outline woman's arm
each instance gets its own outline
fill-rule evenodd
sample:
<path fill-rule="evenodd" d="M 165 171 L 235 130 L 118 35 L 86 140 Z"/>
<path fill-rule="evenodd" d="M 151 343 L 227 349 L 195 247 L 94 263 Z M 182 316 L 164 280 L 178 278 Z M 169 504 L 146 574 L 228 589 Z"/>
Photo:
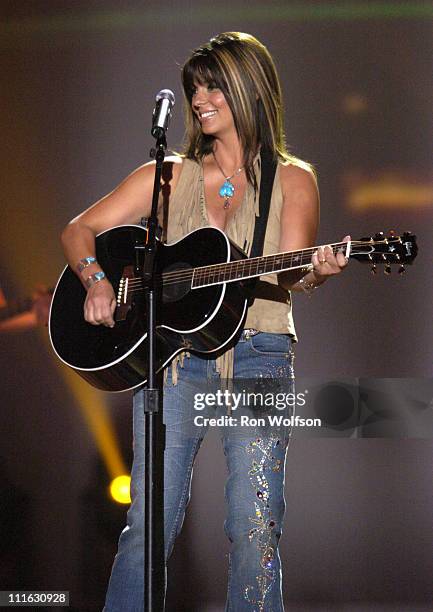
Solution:
<path fill-rule="evenodd" d="M 319 197 L 316 179 L 312 171 L 305 167 L 289 164 L 280 167 L 280 177 L 283 196 L 283 204 L 281 214 L 281 229 L 279 251 L 284 252 L 307 248 L 315 245 L 319 223 Z M 343 253 L 339 253 L 335 256 L 330 246 L 318 249 L 312 257 L 313 270 L 307 273 L 302 269 L 282 273 L 278 275 L 279 284 L 285 288 L 297 291 L 307 291 L 324 283 L 328 277 L 339 273 L 348 264 Z"/>
<path fill-rule="evenodd" d="M 111 327 L 115 326 L 113 316 L 116 305 L 115 295 L 111 284 L 107 278 L 90 284 L 95 279 L 94 274 L 103 271 L 98 263 L 91 260 L 95 257 L 95 236 L 104 231 L 118 225 L 138 223 L 141 218 L 150 215 L 155 170 L 154 161 L 139 168 L 133 172 L 113 191 L 71 221 L 63 231 L 61 238 L 65 255 L 70 266 L 76 273 L 87 290 L 87 294 L 84 306 L 84 319 L 94 325 L 102 324 Z M 173 163 L 173 171 L 172 188 L 177 179 L 181 162 L 180 158 L 169 158 L 166 163 Z M 88 257 L 92 263 L 85 262 Z"/>

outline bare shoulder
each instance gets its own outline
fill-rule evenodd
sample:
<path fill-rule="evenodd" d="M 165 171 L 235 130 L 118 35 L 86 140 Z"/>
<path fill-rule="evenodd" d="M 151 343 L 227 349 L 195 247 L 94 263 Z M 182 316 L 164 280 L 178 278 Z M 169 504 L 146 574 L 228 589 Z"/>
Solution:
<path fill-rule="evenodd" d="M 96 235 L 108 228 L 123 224 L 136 223 L 141 217 L 150 215 L 155 171 L 155 162 L 149 162 L 140 166 L 131 172 L 115 189 L 78 216 L 72 221 L 83 223 L 92 229 Z M 182 165 L 182 159 L 178 156 L 166 157 L 163 170 L 162 182 L 170 185 L 173 190 L 178 179 Z"/>
<path fill-rule="evenodd" d="M 183 165 L 184 161 L 182 157 L 177 155 L 166 156 L 164 164 L 167 171 L 166 176 L 163 171 L 163 180 L 170 183 L 173 189 L 176 187 Z"/>
<path fill-rule="evenodd" d="M 313 245 L 316 238 L 319 221 L 319 197 L 315 173 L 311 165 L 296 158 L 291 157 L 288 161 L 280 164 L 280 181 L 283 199 L 281 213 L 281 229 L 280 246 L 282 250 L 290 250 L 298 248 L 304 248 L 309 245 Z"/>
<path fill-rule="evenodd" d="M 313 167 L 309 164 L 297 158 L 293 158 L 288 161 L 280 163 L 280 178 L 282 190 L 285 197 L 288 196 L 295 191 L 303 191 L 312 195 L 315 194 L 317 198 L 318 190 L 317 179 Z"/>
<path fill-rule="evenodd" d="M 172 166 L 173 170 L 174 173 L 179 174 L 181 170 L 184 160 L 184 158 L 179 155 L 169 155 L 171 156 L 166 156 L 165 159 L 164 163 Z"/>
<path fill-rule="evenodd" d="M 164 163 L 163 176 L 172 176 L 175 181 L 180 174 L 183 162 L 183 158 L 178 155 L 165 156 Z M 155 161 L 150 161 L 136 168 L 127 178 L 147 179 L 154 176 L 155 170 Z"/>
<path fill-rule="evenodd" d="M 114 190 L 108 197 L 112 200 L 112 195 L 122 196 L 131 201 L 151 202 L 155 172 L 155 161 L 151 161 L 141 165 L 132 171 Z M 165 157 L 163 168 L 161 184 L 170 185 L 171 189 L 175 189 L 181 171 L 183 159 L 180 156 L 174 155 Z"/>
<path fill-rule="evenodd" d="M 310 214 L 317 215 L 319 208 L 319 195 L 316 175 L 311 165 L 297 158 L 293 158 L 288 161 L 280 164 L 280 181 L 283 198 L 283 207 L 289 214 L 289 211 L 296 214 Z"/>

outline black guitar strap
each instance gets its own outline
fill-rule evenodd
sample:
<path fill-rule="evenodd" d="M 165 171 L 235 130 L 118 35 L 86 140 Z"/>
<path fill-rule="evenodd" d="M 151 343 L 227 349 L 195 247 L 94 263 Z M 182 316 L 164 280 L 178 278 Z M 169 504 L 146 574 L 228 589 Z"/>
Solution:
<path fill-rule="evenodd" d="M 277 163 L 271 152 L 267 149 L 263 149 L 261 153 L 261 177 L 260 186 L 259 209 L 259 217 L 256 216 L 254 233 L 252 245 L 249 256 L 250 258 L 262 256 L 263 252 L 264 242 L 268 219 L 272 192 Z M 249 298 L 249 307 L 254 303 L 254 288 L 257 283 L 257 278 L 250 286 L 248 290 Z"/>
<path fill-rule="evenodd" d="M 253 241 L 249 257 L 257 257 L 262 255 L 271 199 L 273 185 L 277 164 L 272 154 L 268 149 L 264 149 L 261 153 L 261 176 L 260 187 L 259 210 L 259 217 L 256 217 Z"/>

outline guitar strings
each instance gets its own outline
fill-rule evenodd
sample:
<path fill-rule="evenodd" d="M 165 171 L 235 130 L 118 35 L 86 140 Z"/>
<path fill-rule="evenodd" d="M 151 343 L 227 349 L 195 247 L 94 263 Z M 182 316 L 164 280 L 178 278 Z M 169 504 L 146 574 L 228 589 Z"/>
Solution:
<path fill-rule="evenodd" d="M 289 261 L 301 256 L 301 265 L 306 265 L 310 262 L 312 253 L 318 248 L 311 248 L 302 250 L 285 253 L 280 253 L 264 256 L 228 262 L 224 262 L 202 266 L 192 269 L 169 272 L 165 272 L 158 277 L 165 281 L 179 281 L 186 280 L 195 273 L 197 276 L 206 274 L 214 276 L 235 268 L 252 268 L 255 266 L 265 266 L 271 264 L 275 264 L 275 260 L 280 259 L 282 264 L 289 263 Z M 135 283 L 142 284 L 142 278 L 136 278 L 130 280 L 128 284 L 128 288 Z M 333 245 L 327 245 L 336 249 L 347 243 L 337 243 Z"/>
<path fill-rule="evenodd" d="M 182 282 L 193 280 L 196 284 L 193 288 L 199 288 L 201 283 L 204 285 L 214 285 L 226 282 L 232 282 L 262 275 L 266 273 L 278 272 L 278 269 L 272 270 L 267 270 L 266 265 L 274 263 L 269 260 L 270 259 L 260 262 L 260 257 L 257 262 L 253 262 L 257 266 L 255 271 L 252 264 L 244 263 L 252 260 L 240 260 L 236 262 L 232 262 L 219 264 L 181 271 L 161 274 L 157 276 L 158 284 L 170 285 Z M 143 283 L 143 279 L 139 278 L 129 279 L 128 286 L 128 290 L 133 291 L 136 286 L 142 288 Z M 299 267 L 311 263 L 308 257 L 305 262 L 301 260 Z M 222 277 L 231 269 L 233 273 L 231 277 L 227 278 Z M 281 268 L 285 267 L 284 265 L 289 258 L 282 258 Z M 237 278 L 236 271 L 240 273 L 242 269 L 242 273 Z M 217 275 L 217 280 L 214 279 Z"/>
<path fill-rule="evenodd" d="M 248 259 L 243 259 L 236 261 L 219 263 L 186 270 L 167 272 L 157 276 L 157 280 L 158 284 L 162 283 L 168 285 L 180 282 L 185 282 L 196 276 L 194 280 L 199 281 L 209 280 L 210 276 L 221 275 L 231 269 L 234 271 L 236 267 L 241 268 L 248 268 L 251 273 L 254 266 L 262 266 L 265 270 L 267 265 L 271 264 L 275 264 L 275 260 L 280 259 L 283 265 L 300 256 L 300 266 L 309 264 L 313 253 L 318 250 L 316 246 L 312 248 L 276 254 Z M 351 241 L 351 246 L 365 246 L 381 244 L 388 244 L 390 241 L 383 240 L 370 243 L 363 241 Z M 129 280 L 128 285 L 128 291 L 138 287 L 142 288 L 143 278 L 134 278 Z M 332 247 L 334 254 L 339 249 L 348 243 L 342 242 L 329 245 L 322 245 Z M 215 281 L 205 284 L 219 284 L 220 282 L 237 281 L 236 277 L 229 279 L 222 279 L 219 281 Z M 265 272 L 254 272 L 252 276 L 263 274 Z"/>

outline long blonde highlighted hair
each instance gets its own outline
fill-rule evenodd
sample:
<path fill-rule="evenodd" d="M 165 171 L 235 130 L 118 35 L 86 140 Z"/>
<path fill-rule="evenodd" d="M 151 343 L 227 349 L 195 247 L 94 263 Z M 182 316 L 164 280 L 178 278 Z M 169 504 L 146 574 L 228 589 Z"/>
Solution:
<path fill-rule="evenodd" d="M 207 43 L 194 50 L 182 69 L 182 83 L 186 101 L 185 108 L 186 138 L 184 156 L 199 161 L 206 155 L 212 152 L 214 136 L 203 134 L 200 123 L 191 106 L 194 88 L 197 83 L 216 86 L 222 91 L 231 110 L 244 155 L 243 163 L 249 182 L 255 184 L 253 161 L 260 147 L 265 148 L 272 152 L 275 158 L 285 162 L 297 160 L 287 152 L 284 132 L 282 91 L 274 62 L 265 46 L 252 35 L 238 32 L 227 32 L 214 37 Z"/>

